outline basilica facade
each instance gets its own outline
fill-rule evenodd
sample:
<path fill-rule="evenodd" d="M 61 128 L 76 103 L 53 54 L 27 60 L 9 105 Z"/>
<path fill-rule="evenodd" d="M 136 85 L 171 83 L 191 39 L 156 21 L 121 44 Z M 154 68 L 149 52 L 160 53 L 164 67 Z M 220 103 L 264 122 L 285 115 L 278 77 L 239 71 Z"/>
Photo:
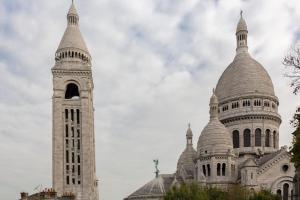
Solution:
<path fill-rule="evenodd" d="M 290 161 L 290 157 L 288 153 L 287 147 L 279 147 L 279 127 L 281 123 L 281 118 L 278 112 L 279 100 L 275 94 L 272 81 L 268 73 L 261 64 L 251 57 L 248 51 L 248 29 L 242 13 L 236 29 L 236 44 L 237 42 L 236 54 L 232 62 L 225 70 L 222 74 L 210 99 L 209 109 L 210 117 L 209 121 L 202 131 L 199 137 L 196 150 L 194 149 L 192 140 L 194 136 L 189 126 L 186 135 L 186 147 L 179 158 L 176 172 L 172 174 L 164 174 L 160 175 L 124 199 L 129 200 L 138 199 L 157 200 L 163 199 L 163 197 L 170 188 L 185 183 L 196 182 L 203 186 L 212 186 L 227 189 L 230 185 L 239 184 L 246 187 L 252 191 L 258 191 L 264 189 L 269 190 L 273 193 L 281 195 L 284 200 L 291 199 L 293 192 L 293 179 L 295 172 L 294 165 Z"/>

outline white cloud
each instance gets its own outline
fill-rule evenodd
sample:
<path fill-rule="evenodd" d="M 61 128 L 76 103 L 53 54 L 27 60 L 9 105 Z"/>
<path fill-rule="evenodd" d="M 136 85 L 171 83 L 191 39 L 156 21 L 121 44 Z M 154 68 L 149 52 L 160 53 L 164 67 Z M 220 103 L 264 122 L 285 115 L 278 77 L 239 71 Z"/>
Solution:
<path fill-rule="evenodd" d="M 234 57 L 235 47 L 235 29 L 240 9 L 243 9 L 249 30 L 249 48 L 252 55 L 265 66 L 272 78 L 276 93 L 280 100 L 280 112 L 282 119 L 280 145 L 290 144 L 292 130 L 289 123 L 300 96 L 292 96 L 287 79 L 283 77 L 284 69 L 281 65 L 281 60 L 293 42 L 298 41 L 299 29 L 296 24 L 300 19 L 300 8 L 295 0 L 288 1 L 278 0 L 272 2 L 255 0 L 247 1 L 210 1 L 130 0 L 126 1 L 110 0 L 89 0 L 76 2 L 80 17 L 81 29 L 93 58 L 95 109 L 97 173 L 100 180 L 100 195 L 103 200 L 121 199 L 154 177 L 152 159 L 159 158 L 161 173 L 174 173 L 178 158 L 185 145 L 185 134 L 187 123 L 191 121 L 195 145 L 202 129 L 208 121 L 208 103 L 211 92 L 222 72 Z M 65 28 L 68 3 L 59 0 L 43 1 L 0 0 L 0 121 L 0 155 L 1 159 L 0 172 L 0 179 L 1 196 L 6 199 L 16 199 L 20 191 L 25 190 L 30 192 L 41 183 L 45 186 L 51 186 L 51 112 L 52 78 L 50 69 L 54 64 L 54 54 Z"/>

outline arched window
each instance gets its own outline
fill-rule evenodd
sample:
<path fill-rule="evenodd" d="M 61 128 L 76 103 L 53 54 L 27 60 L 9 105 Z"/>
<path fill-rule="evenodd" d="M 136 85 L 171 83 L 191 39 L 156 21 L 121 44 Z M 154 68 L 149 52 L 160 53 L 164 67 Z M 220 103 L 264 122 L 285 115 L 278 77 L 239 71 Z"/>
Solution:
<path fill-rule="evenodd" d="M 79 98 L 80 94 L 79 96 L 79 90 L 77 85 L 73 83 L 69 83 L 67 86 L 65 95 L 65 99 L 74 99 Z"/>
<path fill-rule="evenodd" d="M 211 165 L 207 164 L 207 175 L 210 176 L 210 166 Z"/>
<path fill-rule="evenodd" d="M 255 146 L 261 146 L 261 129 L 257 128 L 255 131 Z"/>
<path fill-rule="evenodd" d="M 206 175 L 206 170 L 205 165 L 202 165 L 203 173 L 205 177 Z"/>
<path fill-rule="evenodd" d="M 244 132 L 244 136 L 243 134 L 244 138 L 244 147 L 250 147 L 251 145 L 251 133 L 250 129 L 245 129 Z"/>
<path fill-rule="evenodd" d="M 224 162 L 222 165 L 222 176 L 225 176 L 226 166 L 226 164 Z"/>
<path fill-rule="evenodd" d="M 289 198 L 288 199 L 289 195 L 289 184 L 287 183 L 286 182 L 283 186 L 283 200 L 288 200 Z"/>
<path fill-rule="evenodd" d="M 270 147 L 270 131 L 268 128 L 265 132 L 265 145 L 266 147 Z"/>
<path fill-rule="evenodd" d="M 221 164 L 219 162 L 217 165 L 217 176 L 220 176 L 221 174 Z"/>
<path fill-rule="evenodd" d="M 233 148 L 239 148 L 239 131 L 235 130 L 234 130 L 232 134 L 233 146 Z"/>
<path fill-rule="evenodd" d="M 273 131 L 273 147 L 276 148 L 276 141 L 277 143 L 276 138 L 276 131 Z"/>

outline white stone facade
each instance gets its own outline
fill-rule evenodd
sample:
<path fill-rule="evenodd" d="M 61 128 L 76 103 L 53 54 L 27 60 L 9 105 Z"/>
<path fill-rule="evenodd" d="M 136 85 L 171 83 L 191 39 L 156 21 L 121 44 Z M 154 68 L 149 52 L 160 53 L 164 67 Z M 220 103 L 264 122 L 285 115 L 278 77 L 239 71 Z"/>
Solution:
<path fill-rule="evenodd" d="M 181 155 L 178 161 L 176 173 L 173 174 L 174 179 L 170 186 L 177 185 L 194 181 L 204 186 L 212 186 L 226 189 L 233 184 L 239 184 L 246 187 L 252 191 L 256 191 L 264 189 L 281 195 L 283 200 L 290 200 L 293 193 L 293 179 L 295 172 L 294 164 L 290 162 L 290 156 L 286 147 L 279 148 L 279 127 L 281 123 L 281 118 L 278 112 L 279 101 L 275 94 L 273 84 L 269 75 L 262 65 L 252 58 L 248 52 L 248 31 L 246 23 L 241 15 L 236 31 L 236 37 L 237 45 L 236 54 L 233 61 L 225 70 L 219 80 L 213 95 L 210 100 L 210 119 L 208 123 L 201 132 L 198 142 L 196 156 L 193 146 L 188 145 Z M 192 132 L 190 127 L 187 132 L 190 137 L 186 139 L 192 140 Z M 136 196 L 135 199 L 143 199 Z"/>
<path fill-rule="evenodd" d="M 66 31 L 55 55 L 56 64 L 52 69 L 53 79 L 53 166 L 53 187 L 59 196 L 68 193 L 74 193 L 76 200 L 98 200 L 98 191 L 95 167 L 95 146 L 94 123 L 93 92 L 93 81 L 91 67 L 91 58 L 80 32 L 78 23 L 79 17 L 73 3 L 67 16 L 68 24 Z"/>

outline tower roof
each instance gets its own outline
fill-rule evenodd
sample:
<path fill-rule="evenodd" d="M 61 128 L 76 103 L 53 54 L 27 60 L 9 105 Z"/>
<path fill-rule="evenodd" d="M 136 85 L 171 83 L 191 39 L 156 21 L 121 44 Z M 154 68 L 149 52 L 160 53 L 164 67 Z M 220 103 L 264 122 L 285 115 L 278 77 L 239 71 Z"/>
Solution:
<path fill-rule="evenodd" d="M 237 33 L 241 31 L 249 31 L 247 30 L 247 26 L 246 22 L 243 17 L 243 11 L 241 11 L 240 16 L 240 17 L 239 21 L 237 25 L 236 32 Z"/>
<path fill-rule="evenodd" d="M 77 15 L 78 17 L 77 11 L 75 7 L 73 0 L 69 10 L 68 15 L 72 15 L 70 14 Z"/>
<path fill-rule="evenodd" d="M 67 15 L 68 24 L 64 34 L 58 47 L 57 52 L 61 50 L 66 50 L 64 49 L 70 48 L 79 50 L 83 51 L 88 54 L 89 54 L 89 52 L 85 42 L 80 31 L 78 22 L 79 20 L 79 16 L 77 13 L 77 11 L 73 2 L 72 3 L 69 10 L 69 11 Z"/>

